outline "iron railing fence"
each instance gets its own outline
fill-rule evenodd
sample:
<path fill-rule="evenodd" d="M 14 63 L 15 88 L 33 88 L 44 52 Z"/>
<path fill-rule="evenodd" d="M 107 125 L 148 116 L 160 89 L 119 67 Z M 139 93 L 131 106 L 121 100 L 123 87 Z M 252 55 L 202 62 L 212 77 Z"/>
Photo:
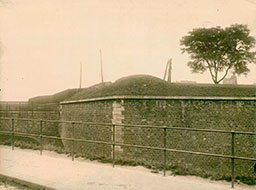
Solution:
<path fill-rule="evenodd" d="M 115 167 L 116 157 L 116 146 L 136 148 L 151 150 L 163 151 L 164 158 L 162 164 L 163 170 L 163 174 L 165 177 L 167 168 L 166 167 L 167 159 L 166 152 L 175 152 L 189 154 L 199 155 L 212 157 L 221 158 L 231 159 L 231 185 L 234 189 L 235 173 L 235 160 L 239 160 L 256 161 L 256 158 L 237 156 L 235 154 L 235 135 L 256 135 L 256 132 L 232 131 L 223 130 L 190 128 L 180 127 L 157 126 L 151 125 L 138 125 L 124 124 L 102 123 L 91 122 L 75 121 L 70 121 L 52 120 L 42 119 L 20 118 L 0 117 L 0 121 L 6 120 L 10 122 L 11 126 L 11 130 L 0 130 L 0 134 L 6 134 L 11 136 L 11 142 L 12 150 L 14 150 L 15 144 L 15 136 L 25 137 L 29 137 L 38 138 L 40 143 L 40 155 L 42 155 L 43 149 L 43 139 L 51 139 L 71 141 L 72 143 L 72 149 L 71 153 L 73 162 L 75 157 L 74 148 L 75 142 L 82 142 L 98 144 L 102 144 L 111 146 L 112 150 L 112 166 Z M 166 146 L 167 136 L 167 130 L 193 131 L 204 133 L 212 133 L 216 134 L 218 133 L 227 134 L 231 136 L 231 140 L 230 144 L 231 150 L 230 149 L 231 154 L 218 154 L 178 149 L 169 148 Z M 122 143 L 116 141 L 116 127 L 135 128 L 145 128 L 158 129 L 163 131 L 163 147 L 153 146 L 148 146 L 136 144 L 132 144 Z M 75 138 L 75 124 L 81 124 L 102 126 L 106 126 L 111 127 L 112 135 L 111 141 L 106 141 L 94 140 Z M 62 123 L 71 124 L 72 128 L 72 137 L 63 137 L 47 135 L 43 135 L 43 128 L 45 123 Z M 19 132 L 15 131 L 15 121 L 24 121 L 39 122 L 39 134 L 24 132 Z"/>

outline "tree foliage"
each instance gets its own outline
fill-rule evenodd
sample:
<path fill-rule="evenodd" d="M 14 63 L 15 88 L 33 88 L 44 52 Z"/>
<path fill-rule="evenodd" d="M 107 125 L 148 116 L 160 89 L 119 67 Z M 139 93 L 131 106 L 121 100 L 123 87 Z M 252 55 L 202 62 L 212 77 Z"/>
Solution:
<path fill-rule="evenodd" d="M 216 27 L 210 28 L 201 28 L 195 29 L 181 39 L 182 53 L 187 52 L 190 56 L 191 60 L 187 64 L 192 70 L 192 72 L 197 73 L 203 73 L 209 69 L 213 82 L 216 84 L 220 83 L 227 75 L 230 70 L 239 75 L 242 74 L 246 75 L 249 71 L 248 64 L 251 63 L 256 63 L 256 52 L 251 51 L 255 45 L 256 41 L 254 37 L 250 35 L 250 31 L 246 25 L 235 24 L 225 28 Z"/>

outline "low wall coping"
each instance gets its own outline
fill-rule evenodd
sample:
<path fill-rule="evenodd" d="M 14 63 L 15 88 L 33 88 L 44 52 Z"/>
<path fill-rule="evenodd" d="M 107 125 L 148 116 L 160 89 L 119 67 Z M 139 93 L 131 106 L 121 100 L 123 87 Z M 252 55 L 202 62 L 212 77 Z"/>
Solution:
<path fill-rule="evenodd" d="M 85 99 L 77 100 L 66 101 L 60 102 L 61 105 L 70 104 L 82 103 L 89 102 L 101 101 L 112 100 L 206 100 L 227 101 L 231 100 L 242 101 L 256 101 L 256 97 L 205 97 L 187 96 L 110 96 L 106 97 L 102 97 Z"/>

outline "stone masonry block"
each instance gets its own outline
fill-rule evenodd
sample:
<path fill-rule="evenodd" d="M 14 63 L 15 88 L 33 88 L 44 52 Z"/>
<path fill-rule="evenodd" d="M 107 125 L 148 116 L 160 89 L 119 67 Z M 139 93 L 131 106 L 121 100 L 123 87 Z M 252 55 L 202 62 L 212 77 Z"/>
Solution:
<path fill-rule="evenodd" d="M 122 115 L 113 115 L 113 119 L 116 120 L 123 120 L 124 118 L 124 116 Z"/>
<path fill-rule="evenodd" d="M 113 109 L 115 110 L 113 111 L 124 111 L 124 107 L 117 107 Z"/>
<path fill-rule="evenodd" d="M 122 115 L 122 110 L 113 110 L 112 113 L 114 115 Z"/>

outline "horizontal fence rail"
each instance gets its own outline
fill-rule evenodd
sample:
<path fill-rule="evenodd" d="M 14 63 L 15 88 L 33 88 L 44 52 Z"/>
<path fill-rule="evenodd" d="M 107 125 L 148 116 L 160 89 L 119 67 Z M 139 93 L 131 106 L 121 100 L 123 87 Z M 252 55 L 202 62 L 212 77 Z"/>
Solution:
<path fill-rule="evenodd" d="M 20 118 L 0 117 L 0 120 L 5 120 L 10 121 L 11 125 L 11 131 L 0 130 L 0 134 L 5 134 L 11 136 L 11 142 L 12 150 L 14 150 L 15 145 L 14 136 L 27 137 L 32 137 L 40 139 L 40 155 L 42 155 L 43 149 L 43 139 L 54 139 L 72 141 L 72 150 L 71 154 L 72 156 L 72 160 L 74 160 L 74 142 L 82 142 L 100 144 L 111 145 L 112 149 L 112 162 L 113 168 L 115 165 L 115 153 L 116 155 L 115 147 L 117 146 L 138 148 L 163 151 L 164 155 L 163 167 L 163 171 L 164 177 L 166 174 L 166 152 L 177 152 L 181 153 L 198 155 L 214 157 L 231 159 L 231 184 L 232 188 L 234 187 L 235 173 L 235 160 L 237 159 L 241 160 L 256 161 L 256 158 L 244 157 L 239 156 L 235 156 L 235 134 L 250 135 L 256 135 L 256 132 L 230 131 L 224 130 L 206 129 L 202 129 L 179 127 L 156 126 L 152 125 L 138 125 L 124 124 L 102 123 L 91 122 L 75 121 L 70 121 L 52 120 L 42 119 Z M 194 131 L 205 133 L 203 132 L 216 133 L 222 133 L 231 135 L 231 155 L 220 154 L 216 154 L 203 152 L 199 152 L 187 150 L 173 149 L 166 147 L 166 142 L 167 138 L 166 131 L 168 130 Z M 151 128 L 156 129 L 163 130 L 164 134 L 163 139 L 163 147 L 149 146 L 133 144 L 129 144 L 116 142 L 116 136 L 115 132 L 117 127 L 124 127 L 147 128 Z M 102 126 L 107 126 L 112 128 L 112 141 L 100 141 L 85 139 L 74 138 L 75 124 L 82 124 Z M 43 135 L 43 131 L 44 123 L 67 123 L 72 125 L 72 138 L 53 136 L 47 135 Z M 25 121 L 40 122 L 39 129 L 39 134 L 20 132 L 15 131 L 15 120 Z"/>

